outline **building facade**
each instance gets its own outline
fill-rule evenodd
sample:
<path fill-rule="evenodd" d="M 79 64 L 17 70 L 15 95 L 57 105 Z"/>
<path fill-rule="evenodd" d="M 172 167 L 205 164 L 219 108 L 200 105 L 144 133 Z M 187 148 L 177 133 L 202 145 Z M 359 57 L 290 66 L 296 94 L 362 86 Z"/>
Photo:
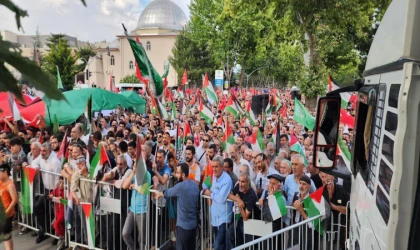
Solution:
<path fill-rule="evenodd" d="M 137 26 L 129 35 L 135 39 L 137 37 L 140 41 L 145 49 L 151 63 L 160 75 L 164 74 L 164 69 L 168 62 L 168 58 L 172 55 L 172 50 L 175 40 L 179 33 L 185 25 L 187 21 L 185 14 L 179 6 L 170 0 L 155 0 L 148 4 L 141 14 Z M 114 90 L 115 84 L 120 82 L 125 76 L 135 74 L 135 59 L 129 44 L 125 35 L 118 35 L 116 39 L 110 43 L 98 43 L 92 44 L 98 54 L 90 59 L 85 71 L 91 72 L 89 79 L 87 79 L 86 73 L 81 77 L 84 77 L 84 83 L 109 90 Z M 170 67 L 168 78 L 168 86 L 177 86 L 177 75 L 173 67 Z"/>

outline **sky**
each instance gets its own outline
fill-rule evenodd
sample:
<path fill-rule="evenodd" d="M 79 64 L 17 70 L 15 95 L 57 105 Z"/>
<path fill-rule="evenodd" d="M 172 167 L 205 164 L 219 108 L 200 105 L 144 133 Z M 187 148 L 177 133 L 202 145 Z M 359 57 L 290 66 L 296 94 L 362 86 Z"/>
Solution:
<path fill-rule="evenodd" d="M 13 0 L 14 3 L 28 12 L 29 16 L 22 19 L 23 30 L 18 31 L 17 28 L 14 15 L 11 11 L 0 5 L 0 30 L 7 30 L 21 34 L 34 35 L 38 26 L 38 28 L 41 34 L 58 33 L 64 33 L 70 36 L 77 37 L 80 41 L 96 42 L 105 40 L 109 42 L 115 39 L 117 35 L 123 35 L 122 22 L 127 27 L 128 31 L 132 31 L 136 27 L 138 19 L 145 6 L 153 0 L 86 0 L 87 6 L 85 8 L 80 0 Z M 188 18 L 189 14 L 188 4 L 192 0 L 171 0 L 180 6 Z"/>

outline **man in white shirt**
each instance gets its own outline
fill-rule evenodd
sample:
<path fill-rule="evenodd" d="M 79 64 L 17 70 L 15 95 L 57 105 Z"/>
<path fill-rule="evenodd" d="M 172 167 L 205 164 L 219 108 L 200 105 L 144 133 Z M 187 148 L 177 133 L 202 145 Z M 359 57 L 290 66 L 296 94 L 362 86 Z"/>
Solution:
<path fill-rule="evenodd" d="M 239 155 L 239 149 L 238 145 L 234 144 L 235 145 L 231 145 L 231 146 L 229 149 L 230 158 L 232 159 L 234 164 L 233 168 L 233 172 L 236 176 L 240 176 L 240 168 L 242 165 L 246 165 L 250 167 L 251 169 L 250 163 Z"/>
<path fill-rule="evenodd" d="M 207 165 L 206 152 L 210 144 L 210 137 L 206 134 L 204 134 L 201 139 L 202 140 L 202 144 L 197 148 L 196 155 L 195 154 L 196 159 L 199 164 L 202 173 L 204 171 Z"/>
<path fill-rule="evenodd" d="M 34 207 L 34 213 L 37 219 L 39 229 L 38 234 L 38 238 L 36 239 L 36 243 L 42 242 L 45 238 L 45 234 L 48 230 L 49 224 L 46 219 L 49 217 L 49 211 L 55 211 L 52 203 L 45 199 L 56 186 L 58 182 L 61 168 L 61 163 L 56 156 L 56 154 L 52 154 L 52 149 L 51 144 L 47 143 L 43 143 L 41 147 L 40 154 L 41 152 L 41 157 L 39 161 L 39 165 L 34 164 L 32 167 L 39 169 L 41 173 L 43 185 L 44 189 L 41 189 L 41 195 L 36 197 L 36 201 Z M 42 172 L 47 171 L 49 172 Z"/>

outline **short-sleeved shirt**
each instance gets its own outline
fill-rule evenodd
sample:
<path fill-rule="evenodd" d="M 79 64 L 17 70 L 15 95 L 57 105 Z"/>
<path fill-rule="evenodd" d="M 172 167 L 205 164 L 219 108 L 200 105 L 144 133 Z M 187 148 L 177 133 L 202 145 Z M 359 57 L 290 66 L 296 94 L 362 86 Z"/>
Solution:
<path fill-rule="evenodd" d="M 252 213 L 255 208 L 256 210 L 256 203 L 258 200 L 258 198 L 255 192 L 252 188 L 249 188 L 247 192 L 245 193 L 240 192 L 239 189 L 239 185 L 237 185 L 233 188 L 232 193 L 234 195 L 239 194 L 239 196 L 241 199 L 245 204 L 247 210 Z"/>
<path fill-rule="evenodd" d="M 337 206 L 346 206 L 350 199 L 350 197 L 349 193 L 345 192 L 343 186 L 338 184 L 335 184 L 334 192 L 330 200 L 330 203 L 332 203 Z M 331 209 L 332 212 L 335 220 L 338 220 L 338 216 L 339 212 Z M 343 215 L 344 217 L 341 218 L 341 223 L 345 222 L 345 216 Z"/>
<path fill-rule="evenodd" d="M 147 201 L 148 195 L 146 195 L 142 194 L 137 191 L 133 190 L 132 192 L 130 205 L 129 210 L 134 213 L 137 214 L 142 214 L 146 213 L 147 209 Z M 137 186 L 136 176 L 134 176 L 131 183 L 136 185 Z M 149 176 L 149 179 L 151 179 L 149 171 L 145 173 Z"/>

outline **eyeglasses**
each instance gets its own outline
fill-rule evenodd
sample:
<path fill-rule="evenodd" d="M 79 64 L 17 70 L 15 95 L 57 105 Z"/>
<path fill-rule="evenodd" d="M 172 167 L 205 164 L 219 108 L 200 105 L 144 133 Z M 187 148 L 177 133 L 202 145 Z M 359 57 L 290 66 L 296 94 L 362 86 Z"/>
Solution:
<path fill-rule="evenodd" d="M 207 142 L 209 142 L 209 140 L 202 139 L 202 141 Z"/>

